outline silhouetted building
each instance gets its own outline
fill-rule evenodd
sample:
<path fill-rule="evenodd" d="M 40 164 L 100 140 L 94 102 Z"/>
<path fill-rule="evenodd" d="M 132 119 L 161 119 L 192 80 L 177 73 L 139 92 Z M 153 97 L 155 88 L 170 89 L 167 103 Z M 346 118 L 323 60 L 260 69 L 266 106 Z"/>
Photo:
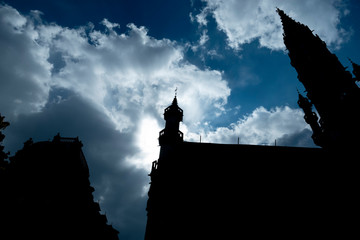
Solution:
<path fill-rule="evenodd" d="M 325 42 L 320 39 L 318 35 L 314 35 L 308 27 L 294 20 L 288 16 L 281 10 L 277 9 L 282 21 L 284 33 L 284 42 L 289 53 L 291 64 L 296 70 L 298 74 L 298 78 L 305 88 L 307 93 L 307 99 L 299 93 L 299 106 L 304 109 L 306 122 L 312 127 L 314 143 L 322 147 L 329 149 L 354 149 L 360 142 L 360 129 L 358 125 L 360 121 L 360 115 L 357 109 L 360 102 L 360 90 L 355 82 L 359 80 L 359 66 L 351 61 L 353 68 L 353 72 L 356 78 L 352 77 L 351 73 L 346 70 L 335 55 L 330 52 L 327 47 Z M 316 113 L 311 110 L 313 104 L 320 117 L 319 121 Z"/>
<path fill-rule="evenodd" d="M 358 125 L 360 117 L 356 109 L 360 99 L 359 89 L 355 82 L 359 80 L 359 65 L 352 62 L 355 78 L 343 67 L 335 55 L 328 50 L 325 43 L 306 26 L 291 19 L 282 11 L 278 9 L 284 28 L 284 41 L 289 53 L 291 64 L 297 70 L 299 79 L 304 85 L 307 92 L 307 97 L 300 94 L 298 103 L 305 113 L 305 121 L 312 127 L 314 143 L 323 148 L 307 148 L 268 146 L 216 144 L 187 142 L 183 141 L 183 135 L 179 129 L 179 124 L 183 117 L 183 111 L 178 105 L 176 97 L 164 113 L 165 129 L 160 132 L 159 141 L 161 147 L 159 159 L 152 163 L 151 178 L 147 208 L 148 218 L 145 236 L 145 240 L 178 239 L 199 239 L 280 238 L 284 239 L 301 238 L 348 238 L 357 233 L 357 225 L 353 218 L 359 214 L 357 187 L 358 177 L 356 147 L 359 142 L 360 129 Z M 312 109 L 313 104 L 317 112 Z"/>
<path fill-rule="evenodd" d="M 24 143 L 23 149 L 17 152 L 15 156 L 10 158 L 8 179 L 5 183 L 6 187 L 1 190 L 2 194 L 1 221 L 0 239 L 106 239 L 118 239 L 118 231 L 108 224 L 106 216 L 100 213 L 100 207 L 98 203 L 94 202 L 92 194 L 94 190 L 89 181 L 89 169 L 84 155 L 81 149 L 83 144 L 76 138 L 65 138 L 58 135 L 51 141 L 33 143 L 32 138 Z"/>
<path fill-rule="evenodd" d="M 152 163 L 151 178 L 147 208 L 148 216 L 145 239 L 231 239 L 251 236 L 251 238 L 264 237 L 290 238 L 299 237 L 323 237 L 327 235 L 342 236 L 345 225 L 350 228 L 355 223 L 349 223 L 347 213 L 353 210 L 355 174 L 345 174 L 347 167 L 328 155 L 326 151 L 320 148 L 304 148 L 231 144 L 218 144 L 185 142 L 179 128 L 179 124 L 183 117 L 183 110 L 178 106 L 176 96 L 171 105 L 165 109 L 164 116 L 166 121 L 165 129 L 160 132 L 159 141 L 161 147 L 159 159 Z"/>

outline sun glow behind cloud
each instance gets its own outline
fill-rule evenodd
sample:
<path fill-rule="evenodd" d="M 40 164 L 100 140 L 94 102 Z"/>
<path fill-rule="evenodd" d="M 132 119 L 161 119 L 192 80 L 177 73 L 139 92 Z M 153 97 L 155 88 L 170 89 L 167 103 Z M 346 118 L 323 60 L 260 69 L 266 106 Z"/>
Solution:
<path fill-rule="evenodd" d="M 139 124 L 139 128 L 136 134 L 136 145 L 139 150 L 136 154 L 126 159 L 129 164 L 139 168 L 147 170 L 150 174 L 151 166 L 152 162 L 158 159 L 159 155 L 159 149 L 160 151 L 158 140 L 158 135 L 161 128 L 158 124 L 157 119 L 147 116 L 142 119 Z"/>

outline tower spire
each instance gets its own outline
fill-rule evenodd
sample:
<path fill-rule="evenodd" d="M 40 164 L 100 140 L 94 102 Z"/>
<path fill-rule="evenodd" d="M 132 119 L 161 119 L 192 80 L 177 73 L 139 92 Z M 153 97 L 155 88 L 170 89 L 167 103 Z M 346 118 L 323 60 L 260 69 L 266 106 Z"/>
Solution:
<path fill-rule="evenodd" d="M 305 25 L 297 22 L 284 13 L 285 12 L 277 8 L 277 12 L 281 19 L 284 31 L 283 35 L 284 43 L 287 49 L 291 64 L 297 71 L 299 81 L 305 86 L 307 99 L 300 94 L 298 104 L 304 110 L 306 122 L 312 127 L 315 136 L 322 136 L 323 141 L 316 141 L 313 136 L 315 144 L 322 146 L 326 142 L 326 146 L 342 146 L 344 147 L 357 144 L 352 139 L 359 139 L 356 136 L 360 135 L 360 129 L 357 124 L 360 120 L 359 114 L 354 110 L 358 108 L 358 102 L 360 102 L 360 92 L 352 76 L 340 62 L 337 57 L 328 50 L 325 42 Z M 319 123 L 317 120 L 317 115 L 311 111 L 312 105 L 315 107 L 320 117 Z"/>

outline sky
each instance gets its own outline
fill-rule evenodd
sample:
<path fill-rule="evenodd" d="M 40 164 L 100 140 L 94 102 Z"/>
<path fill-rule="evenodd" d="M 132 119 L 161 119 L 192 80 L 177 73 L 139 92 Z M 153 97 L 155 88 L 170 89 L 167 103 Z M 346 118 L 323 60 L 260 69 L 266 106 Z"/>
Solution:
<path fill-rule="evenodd" d="M 309 126 L 304 122 L 302 110 L 297 106 L 297 88 L 301 92 L 305 90 L 298 80 L 296 70 L 292 68 L 283 42 L 281 21 L 276 12 L 277 6 L 291 17 L 307 25 L 326 42 L 329 49 L 337 55 L 342 64 L 352 70 L 347 57 L 360 64 L 359 47 L 360 33 L 359 20 L 360 1 L 355 0 L 235 0 L 231 1 L 211 0 L 194 0 L 172 1 L 167 0 L 97 1 L 8 0 L 0 2 L 0 112 L 11 124 L 5 131 L 4 148 L 13 155 L 30 137 L 37 141 L 51 140 L 58 132 L 65 137 L 79 137 L 84 145 L 83 150 L 90 169 L 90 182 L 95 188 L 94 197 L 112 225 L 120 232 L 119 239 L 143 239 L 146 221 L 146 205 L 151 163 L 159 157 L 158 133 L 164 126 L 163 111 L 172 102 L 177 88 L 178 105 L 184 110 L 184 120 L 180 127 L 186 141 L 199 141 L 201 135 L 202 142 L 237 144 L 237 138 L 243 144 L 273 145 L 276 139 L 277 145 L 288 146 L 314 147 Z"/>

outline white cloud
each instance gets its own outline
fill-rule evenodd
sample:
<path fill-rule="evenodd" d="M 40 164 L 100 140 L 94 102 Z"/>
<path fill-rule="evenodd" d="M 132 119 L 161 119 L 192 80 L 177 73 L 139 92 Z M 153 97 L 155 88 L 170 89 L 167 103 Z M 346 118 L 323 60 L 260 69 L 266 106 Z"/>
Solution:
<path fill-rule="evenodd" d="M 114 27 L 115 28 L 120 28 L 120 25 L 116 23 L 112 23 L 105 18 L 101 23 L 105 26 L 106 26 L 108 30 L 112 31 Z"/>
<path fill-rule="evenodd" d="M 235 123 L 231 124 L 229 127 L 220 127 L 213 130 L 205 128 L 200 132 L 203 142 L 236 144 L 239 137 L 239 139 L 241 144 L 260 144 L 273 145 L 276 139 L 282 139 L 281 145 L 295 145 L 289 140 L 291 135 L 293 140 L 296 134 L 302 133 L 303 138 L 309 139 L 309 135 L 303 134 L 302 131 L 310 129 L 303 119 L 303 112 L 299 109 L 294 109 L 286 106 L 284 107 L 278 107 L 269 110 L 262 107 L 256 108 L 251 114 L 240 119 Z M 190 134 L 188 140 L 196 141 L 200 140 L 198 135 Z M 306 144 L 312 145 L 311 142 L 306 142 Z M 301 142 L 299 139 L 297 142 Z"/>
<path fill-rule="evenodd" d="M 53 39 L 53 44 L 57 51 L 61 53 L 66 65 L 53 77 L 54 85 L 75 91 L 99 106 L 110 117 L 116 122 L 119 130 L 125 130 L 132 126 L 133 122 L 129 113 L 134 114 L 136 110 L 140 112 L 146 109 L 159 113 L 163 111 L 164 105 L 171 102 L 175 87 L 179 87 L 179 96 L 182 100 L 183 106 L 195 118 L 200 118 L 213 109 L 221 110 L 221 106 L 226 103 L 230 90 L 218 71 L 203 70 L 183 61 L 183 49 L 174 42 L 166 39 L 158 40 L 147 35 L 147 30 L 143 27 L 138 27 L 133 24 L 128 24 L 128 34 L 117 34 L 114 30 L 108 34 L 93 30 L 87 35 L 83 29 L 62 29 Z M 89 39 L 97 44 L 95 45 L 89 43 Z"/>
<path fill-rule="evenodd" d="M 207 25 L 206 16 L 210 13 L 214 17 L 220 30 L 224 32 L 227 36 L 229 46 L 237 50 L 241 50 L 241 45 L 259 39 L 260 46 L 276 50 L 284 49 L 282 37 L 282 28 L 280 19 L 275 10 L 279 7 L 296 20 L 306 24 L 328 44 L 337 47 L 341 44 L 348 33 L 344 29 L 340 27 L 340 19 L 342 15 L 348 14 L 349 11 L 344 4 L 340 4 L 342 0 L 305 0 L 301 1 L 291 0 L 287 1 L 273 0 L 252 0 L 232 1 L 210 0 L 203 0 L 208 3 L 200 14 L 195 17 L 200 25 Z"/>
<path fill-rule="evenodd" d="M 206 26 L 208 22 L 207 19 L 206 20 L 208 13 L 209 15 L 210 9 L 208 8 L 204 8 L 200 13 L 195 16 L 195 18 L 191 16 L 191 19 L 193 23 L 196 18 L 196 20 L 200 25 L 205 26 Z"/>
<path fill-rule="evenodd" d="M 1 51 L 0 66 L 0 82 L 1 86 L 0 91 L 0 108 L 3 112 L 3 114 L 11 112 L 13 116 L 22 113 L 29 113 L 39 111 L 45 104 L 47 100 L 50 87 L 50 78 L 52 66 L 47 60 L 49 53 L 48 47 L 44 46 L 39 43 L 39 36 L 31 19 L 27 19 L 14 9 L 8 5 L 0 6 L 0 47 Z M 11 115 L 7 117 L 11 120 Z"/>
<path fill-rule="evenodd" d="M 64 89 L 75 93 L 108 117 L 120 132 L 137 134 L 141 131 L 143 122 L 138 121 L 143 118 L 153 119 L 163 124 L 161 118 L 164 108 L 173 100 L 175 87 L 179 88 L 178 97 L 185 112 L 190 126 L 192 122 L 197 122 L 207 118 L 213 118 L 212 113 L 222 114 L 230 92 L 227 82 L 222 78 L 222 74 L 218 71 L 208 69 L 202 70 L 184 60 L 183 55 L 184 47 L 167 39 L 158 40 L 148 35 L 147 28 L 128 23 L 125 33 L 118 33 L 119 25 L 105 19 L 101 22 L 106 28 L 104 32 L 96 30 L 92 24 L 75 28 L 68 28 L 53 24 L 42 23 L 40 14 L 36 14 L 36 21 L 30 16 L 23 16 L 15 9 L 6 5 L 1 5 L 1 11 L 0 28 L 2 32 L 0 46 L 3 50 L 0 62 L 1 88 L 0 100 L 2 113 L 10 120 L 14 114 L 29 114 L 33 112 L 41 112 L 48 100 L 50 91 L 54 91 L 59 94 L 56 98 L 59 103 L 65 98 L 57 89 Z M 139 151 L 148 151 L 140 147 Z M 133 164 L 137 165 L 136 159 Z"/>
<path fill-rule="evenodd" d="M 209 35 L 208 37 L 207 32 L 206 30 L 203 30 L 202 34 L 199 40 L 199 45 L 201 45 L 201 46 L 205 44 L 209 39 Z"/>

